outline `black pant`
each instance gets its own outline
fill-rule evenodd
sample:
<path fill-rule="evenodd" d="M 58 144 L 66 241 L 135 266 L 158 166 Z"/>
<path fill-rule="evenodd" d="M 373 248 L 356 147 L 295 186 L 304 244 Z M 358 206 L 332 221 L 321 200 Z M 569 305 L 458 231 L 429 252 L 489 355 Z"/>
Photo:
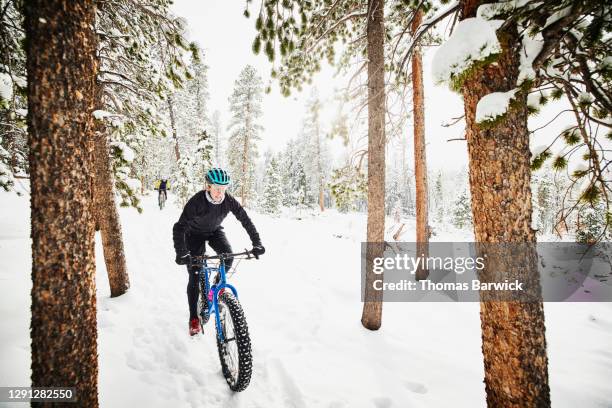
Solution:
<path fill-rule="evenodd" d="M 164 198 L 165 199 L 167 200 L 167 193 L 165 189 L 162 189 L 158 190 L 158 198 L 161 197 L 161 196 L 163 192 Z"/>
<path fill-rule="evenodd" d="M 186 239 L 187 248 L 192 255 L 204 255 L 206 247 L 205 243 L 208 242 L 209 246 L 217 253 L 231 253 L 232 249 L 223 230 L 221 228 L 209 234 L 187 234 Z M 190 319 L 197 318 L 198 284 L 198 275 L 196 275 L 197 268 L 188 268 L 189 278 L 187 289 L 187 294 L 189 306 Z M 229 259 L 225 261 L 225 270 L 229 271 L 234 259 Z"/>

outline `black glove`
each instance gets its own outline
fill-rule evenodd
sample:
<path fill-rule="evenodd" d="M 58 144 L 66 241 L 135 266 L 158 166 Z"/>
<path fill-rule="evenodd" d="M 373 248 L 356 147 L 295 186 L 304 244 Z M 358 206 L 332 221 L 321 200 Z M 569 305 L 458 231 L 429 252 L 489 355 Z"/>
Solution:
<path fill-rule="evenodd" d="M 261 255 L 265 253 L 265 247 L 264 249 L 263 245 L 260 244 L 258 245 L 254 245 L 251 251 L 251 252 L 257 260 L 258 258 L 259 260 L 259 255 Z"/>
<path fill-rule="evenodd" d="M 189 251 L 184 250 L 182 251 L 177 252 L 176 256 L 175 261 L 178 265 L 186 265 L 191 263 L 191 256 L 189 252 Z"/>

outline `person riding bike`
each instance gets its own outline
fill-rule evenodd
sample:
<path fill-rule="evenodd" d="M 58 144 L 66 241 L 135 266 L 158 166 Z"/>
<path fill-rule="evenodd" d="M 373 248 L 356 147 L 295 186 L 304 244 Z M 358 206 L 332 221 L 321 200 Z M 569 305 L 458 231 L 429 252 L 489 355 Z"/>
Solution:
<path fill-rule="evenodd" d="M 195 194 L 187 203 L 179 219 L 173 228 L 173 238 L 176 255 L 175 262 L 180 265 L 187 265 L 189 280 L 187 288 L 187 293 L 189 308 L 189 332 L 192 336 L 200 332 L 200 326 L 197 314 L 198 288 L 197 267 L 190 267 L 191 255 L 201 255 L 205 250 L 206 241 L 217 254 L 224 253 L 231 253 L 232 250 L 221 225 L 230 210 L 240 222 L 247 232 L 253 245 L 252 252 L 255 256 L 263 255 L 265 251 L 258 233 L 253 223 L 240 203 L 231 195 L 225 192 L 230 183 L 230 176 L 226 171 L 220 168 L 213 168 L 207 172 L 205 189 Z M 225 260 L 226 270 L 230 271 L 233 259 Z"/>
<path fill-rule="evenodd" d="M 170 187 L 170 183 L 167 178 L 162 178 L 164 179 L 158 179 L 156 182 L 155 186 L 155 190 L 158 190 L 158 202 L 161 197 L 162 193 L 164 197 L 164 200 L 167 200 L 167 191 Z"/>

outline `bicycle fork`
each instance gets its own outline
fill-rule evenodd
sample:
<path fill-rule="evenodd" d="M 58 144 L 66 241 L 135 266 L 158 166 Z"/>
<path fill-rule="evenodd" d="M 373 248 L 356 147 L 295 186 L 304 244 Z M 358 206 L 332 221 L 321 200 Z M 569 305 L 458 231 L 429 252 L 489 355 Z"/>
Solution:
<path fill-rule="evenodd" d="M 218 268 L 221 278 L 220 283 L 210 286 L 210 274 L 209 270 L 214 268 L 209 268 L 205 263 L 200 271 L 200 273 L 204 272 L 201 279 L 204 279 L 204 292 L 203 296 L 206 302 L 208 313 L 203 322 L 206 323 L 213 312 L 215 316 L 215 320 L 216 330 L 218 334 L 219 341 L 223 343 L 225 341 L 221 324 L 218 299 L 219 294 L 223 289 L 228 288 L 237 300 L 238 296 L 237 291 L 233 285 L 226 283 L 225 274 L 225 269 L 223 264 Z M 209 293 L 213 294 L 209 299 Z"/>

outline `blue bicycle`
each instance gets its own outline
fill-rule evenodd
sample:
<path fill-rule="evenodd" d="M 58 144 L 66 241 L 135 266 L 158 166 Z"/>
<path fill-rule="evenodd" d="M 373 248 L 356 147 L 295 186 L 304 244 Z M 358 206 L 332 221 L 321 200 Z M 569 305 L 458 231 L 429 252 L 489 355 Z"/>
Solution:
<path fill-rule="evenodd" d="M 252 371 L 252 363 L 251 342 L 243 310 L 238 300 L 238 295 L 234 286 L 227 283 L 226 278 L 225 261 L 230 258 L 239 259 L 251 259 L 255 257 L 249 250 L 241 253 L 227 254 L 220 254 L 212 256 L 194 256 L 191 260 L 191 265 L 198 268 L 198 314 L 203 333 L 204 326 L 214 314 L 217 337 L 217 345 L 223 374 L 231 390 L 238 392 L 246 389 L 250 382 Z M 219 266 L 208 266 L 207 260 L 219 259 Z M 215 282 L 211 285 L 211 276 L 217 272 Z"/>

